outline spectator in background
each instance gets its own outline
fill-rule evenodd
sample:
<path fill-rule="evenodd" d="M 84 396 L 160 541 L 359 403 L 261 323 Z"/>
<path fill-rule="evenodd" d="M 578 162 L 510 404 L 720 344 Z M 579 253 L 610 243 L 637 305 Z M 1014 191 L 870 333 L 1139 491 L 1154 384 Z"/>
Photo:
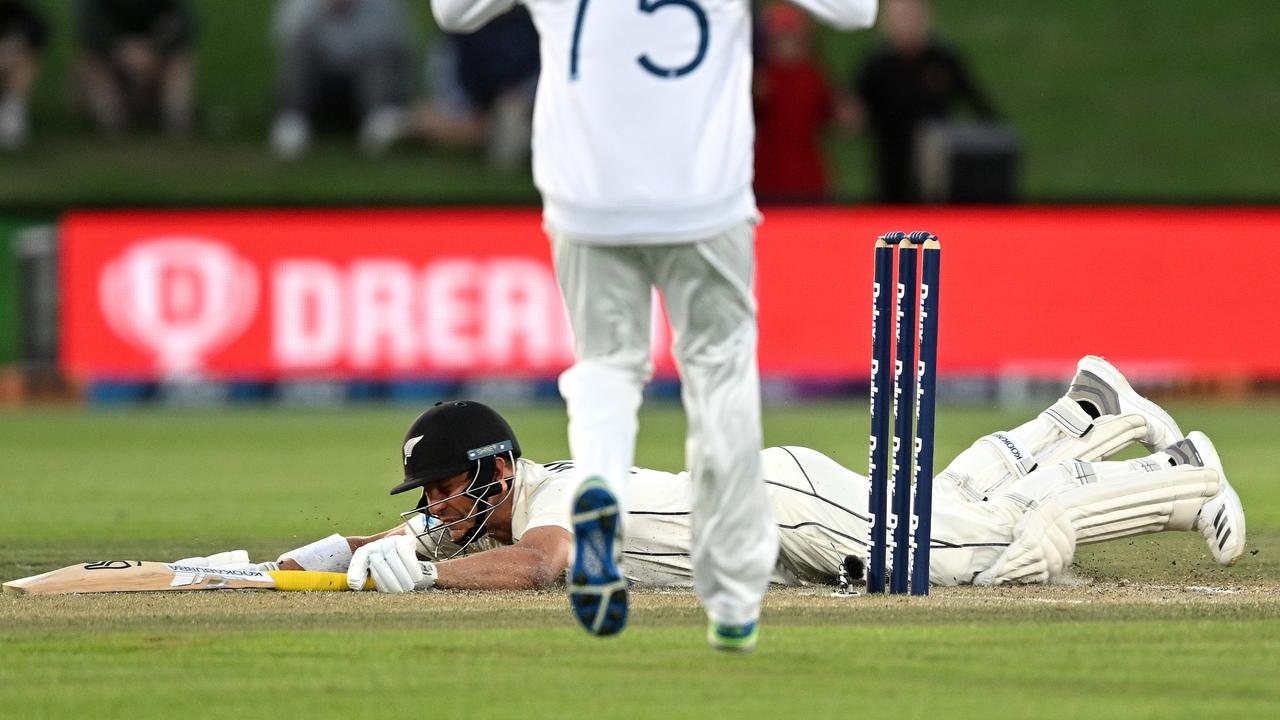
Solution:
<path fill-rule="evenodd" d="M 842 122 L 855 129 L 868 127 L 873 136 L 879 201 L 887 203 L 914 203 L 920 201 L 916 172 L 915 141 L 917 130 L 924 120 L 947 118 L 964 102 L 980 117 L 988 119 L 995 117 L 995 110 L 986 97 L 972 81 L 959 55 L 930 33 L 930 13 L 926 0 L 883 0 L 880 26 L 886 42 L 873 52 L 855 75 L 852 94 L 842 109 Z"/>
<path fill-rule="evenodd" d="M 97 128 L 115 136 L 157 117 L 165 131 L 174 136 L 185 136 L 190 132 L 192 115 L 195 19 L 189 4 L 180 0 L 79 0 L 76 7 L 76 25 L 79 53 L 75 63 L 79 95 Z"/>
<path fill-rule="evenodd" d="M 468 34 L 442 33 L 429 56 L 427 73 L 432 97 L 417 110 L 413 130 L 416 135 L 427 142 L 462 148 L 484 148 L 492 165 L 504 169 L 514 169 L 527 163 L 530 149 L 532 109 L 540 66 L 537 32 L 526 8 L 517 6 L 475 32 Z"/>
<path fill-rule="evenodd" d="M 279 110 L 271 133 L 271 144 L 276 155 L 287 160 L 302 156 L 310 145 L 313 126 L 337 129 L 357 128 L 360 147 L 369 154 L 381 154 L 403 134 L 414 87 L 415 43 L 407 10 L 402 0 L 282 0 L 275 15 L 274 36 L 279 52 Z"/>
<path fill-rule="evenodd" d="M 756 132 L 754 185 L 757 196 L 764 201 L 801 202 L 827 200 L 831 193 L 821 145 L 823 132 L 834 118 L 834 101 L 823 70 L 816 56 L 813 40 L 813 23 L 803 11 L 791 5 L 775 1 L 764 10 L 760 29 L 762 50 L 754 79 Z"/>
<path fill-rule="evenodd" d="M 29 101 L 38 68 L 38 57 L 47 40 L 47 27 L 43 19 L 27 3 L 20 0 L 0 0 L 0 149 L 10 151 L 18 150 L 25 145 L 29 131 Z"/>

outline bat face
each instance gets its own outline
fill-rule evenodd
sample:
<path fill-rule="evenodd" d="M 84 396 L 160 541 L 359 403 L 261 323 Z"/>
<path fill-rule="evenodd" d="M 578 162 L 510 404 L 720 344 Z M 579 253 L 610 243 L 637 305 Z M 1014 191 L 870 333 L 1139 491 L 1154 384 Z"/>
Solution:
<path fill-rule="evenodd" d="M 127 560 L 106 560 L 76 565 L 2 584 L 5 592 L 24 594 L 55 594 L 78 593 L 207 590 L 214 589 L 276 589 L 276 580 L 268 572 L 255 569 L 227 569 Z"/>

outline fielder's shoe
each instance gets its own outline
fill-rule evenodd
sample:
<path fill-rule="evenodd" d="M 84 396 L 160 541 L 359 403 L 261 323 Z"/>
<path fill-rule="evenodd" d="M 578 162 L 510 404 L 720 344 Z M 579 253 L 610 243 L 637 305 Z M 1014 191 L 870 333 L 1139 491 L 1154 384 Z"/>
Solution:
<path fill-rule="evenodd" d="M 710 620 L 706 639 L 713 649 L 731 652 L 750 652 L 755 648 L 758 642 L 758 623 L 752 622 L 745 625 L 734 625 L 720 624 Z"/>
<path fill-rule="evenodd" d="M 617 634 L 625 627 L 628 609 L 627 582 L 620 569 L 622 541 L 622 530 L 616 498 L 601 478 L 593 477 L 584 481 L 575 494 L 572 521 L 574 526 L 575 552 L 573 564 L 569 570 L 568 582 L 571 606 L 579 622 L 591 633 L 602 636 Z"/>
<path fill-rule="evenodd" d="M 1219 492 L 1202 506 L 1193 524 L 1193 528 L 1200 531 L 1205 538 L 1216 561 L 1225 566 L 1234 565 L 1242 554 L 1246 540 L 1245 516 L 1240 498 L 1228 481 L 1221 461 L 1215 447 L 1206 435 L 1198 431 L 1193 431 L 1181 442 L 1165 451 L 1176 457 L 1181 453 L 1193 453 L 1197 462 L 1190 463 L 1216 470 L 1220 480 Z"/>
<path fill-rule="evenodd" d="M 1183 435 L 1172 417 L 1155 403 L 1141 396 L 1133 389 L 1120 371 L 1103 358 L 1089 354 L 1079 361 L 1077 370 L 1066 396 L 1078 402 L 1092 406 L 1101 415 L 1112 415 L 1139 413 L 1146 419 L 1147 433 L 1140 441 L 1150 452 L 1163 449 L 1182 439 Z"/>

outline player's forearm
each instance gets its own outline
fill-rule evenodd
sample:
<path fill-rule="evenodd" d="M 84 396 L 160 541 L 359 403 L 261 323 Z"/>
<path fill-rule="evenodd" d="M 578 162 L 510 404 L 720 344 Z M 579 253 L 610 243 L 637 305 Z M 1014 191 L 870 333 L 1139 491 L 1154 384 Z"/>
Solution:
<path fill-rule="evenodd" d="M 292 551 L 281 556 L 276 560 L 280 570 L 308 570 L 302 563 L 289 555 L 296 551 Z M 349 537 L 345 538 L 349 549 L 352 553 L 359 547 L 364 544 L 377 538 L 377 536 L 371 536 L 369 537 Z M 329 570 L 335 572 L 340 571 L 336 562 Z"/>
<path fill-rule="evenodd" d="M 436 564 L 437 572 L 436 587 L 452 589 L 507 590 L 536 589 L 543 588 L 553 584 L 564 571 L 564 562 L 558 562 L 539 550 L 515 546 L 507 546 Z"/>
<path fill-rule="evenodd" d="M 877 15 L 877 0 L 790 0 L 795 4 L 807 10 L 829 25 L 844 30 L 868 28 L 874 25 Z"/>
<path fill-rule="evenodd" d="M 490 20 L 514 7 L 515 0 L 431 0 L 432 13 L 441 29 L 451 32 L 471 32 L 477 30 Z"/>
<path fill-rule="evenodd" d="M 321 570 L 335 572 L 345 572 L 347 561 L 359 547 L 391 535 L 406 533 L 406 526 L 402 524 L 377 534 L 366 536 L 349 536 L 341 538 L 347 543 L 347 552 L 338 554 L 333 547 L 326 550 L 323 546 L 317 548 L 323 557 L 317 558 L 314 553 L 299 552 L 326 542 L 336 542 L 337 538 L 331 537 L 288 552 L 280 556 L 277 560 L 280 570 Z"/>

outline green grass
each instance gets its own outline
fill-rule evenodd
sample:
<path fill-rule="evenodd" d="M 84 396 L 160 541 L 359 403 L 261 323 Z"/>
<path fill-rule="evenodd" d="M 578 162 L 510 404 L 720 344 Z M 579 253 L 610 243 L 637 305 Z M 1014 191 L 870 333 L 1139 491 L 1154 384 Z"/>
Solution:
<path fill-rule="evenodd" d="M 1273 619 L 1219 625 L 1201 621 L 1120 625 L 1104 623 L 1024 625 L 1008 633 L 992 633 L 989 627 L 908 625 L 886 630 L 847 622 L 835 628 L 808 626 L 780 628 L 767 637 L 768 651 L 745 657 L 711 657 L 695 631 L 687 627 L 656 628 L 605 644 L 572 628 L 381 630 L 358 626 L 320 631 L 135 632 L 50 639 L 37 636 L 7 638 L 2 654 L 25 659 L 21 672 L 2 672 L 16 681 L 4 699 L 30 716 L 150 717 L 178 707 L 233 717 L 259 717 L 278 707 L 303 716 L 392 717 L 424 713 L 452 718 L 477 713 L 535 718 L 618 717 L 839 717 L 855 709 L 859 715 L 879 712 L 899 717 L 1084 717 L 1191 717 L 1211 714 L 1243 718 L 1280 702 L 1280 688 L 1265 680 L 1280 646 Z M 1036 660 L 1006 665 L 991 662 L 1013 656 Z M 1105 660 L 1085 649 L 1107 647 Z M 270 664 L 271 674 L 254 674 L 254 667 Z M 50 684 L 77 692 L 47 693 Z M 1212 683 L 1196 681 L 1212 668 Z"/>
<path fill-rule="evenodd" d="M 527 173 L 497 174 L 470 156 L 411 148 L 377 159 L 364 158 L 336 139 L 322 141 L 308 157 L 293 163 L 278 162 L 270 156 L 265 141 L 244 139 L 212 143 L 186 143 L 134 137 L 110 145 L 79 135 L 34 147 L 19 157 L 0 156 L 0 207 L 86 207 L 222 205 L 242 206 L 271 205 L 373 206 L 421 204 L 534 204 L 539 201 Z"/>
<path fill-rule="evenodd" d="M 1280 668 L 1280 492 L 1270 477 L 1280 404 L 1170 403 L 1185 429 L 1201 428 L 1215 438 L 1248 512 L 1250 550 L 1235 569 L 1215 566 L 1197 535 L 1176 533 L 1094 546 L 1080 553 L 1076 571 L 1096 582 L 1083 588 L 943 589 L 925 601 L 888 598 L 831 599 L 819 588 L 770 593 L 760 651 L 744 658 L 708 652 L 695 599 L 688 592 L 639 594 L 631 627 L 615 641 L 595 641 L 575 628 L 560 593 L 427 595 L 222 593 L 60 597 L 0 597 L 0 706 L 23 708 L 24 717 L 155 717 L 173 713 L 261 716 L 278 712 L 342 717 L 389 717 L 410 713 L 456 716 L 479 712 L 532 717 L 833 717 L 852 712 L 914 717 L 1261 717 L 1280 700 L 1280 685 L 1268 681 Z M 392 525 L 405 501 L 385 495 L 399 472 L 399 439 L 415 407 L 329 411 L 250 410 L 98 412 L 56 409 L 0 414 L 0 575 L 5 580 L 83 560 L 116 557 L 163 560 L 240 546 L 263 558 L 331 532 L 363 533 Z M 811 444 L 859 471 L 865 466 L 865 401 L 770 408 L 765 414 L 768 444 Z M 939 462 L 945 461 L 979 434 L 1022 421 L 1028 413 L 944 406 L 940 412 Z M 637 460 L 658 468 L 678 469 L 684 418 L 676 407 L 658 405 L 644 412 Z M 507 412 L 529 456 L 548 461 L 565 456 L 563 408 L 535 405 Z M 1239 588 L 1228 596 L 1188 591 L 1191 584 Z"/>
<path fill-rule="evenodd" d="M 935 0 L 938 31 L 966 54 L 972 71 L 1020 134 L 1026 146 L 1025 196 L 1034 201 L 1277 202 L 1280 196 L 1270 159 L 1280 155 L 1280 137 L 1272 129 L 1280 111 L 1280 85 L 1274 82 L 1276 55 L 1271 29 L 1280 24 L 1280 5 L 1270 0 L 1234 0 L 1228 5 L 1152 0 L 998 3 L 979 6 L 959 0 Z M 421 204 L 463 202 L 534 202 L 529 174 L 494 175 L 480 158 L 419 150 L 375 161 L 360 156 L 344 140 L 322 149 L 318 158 L 290 168 L 271 161 L 264 142 L 272 113 L 274 60 L 268 37 L 273 4 L 256 0 L 197 0 L 201 25 L 197 104 L 201 142 L 185 147 L 142 140 L 113 145 L 92 139 L 83 120 L 68 112 L 67 67 L 73 43 L 70 2 L 38 0 L 54 20 L 56 29 L 36 92 L 33 148 L 17 157 L 0 156 L 0 206 L 57 209 L 75 205 L 300 204 Z M 860 201 L 870 197 L 867 140 L 834 135 L 829 141 L 839 200 Z M 878 34 L 821 32 L 821 48 L 835 85 L 843 86 Z M 426 0 L 409 0 L 424 45 L 433 33 Z"/>

